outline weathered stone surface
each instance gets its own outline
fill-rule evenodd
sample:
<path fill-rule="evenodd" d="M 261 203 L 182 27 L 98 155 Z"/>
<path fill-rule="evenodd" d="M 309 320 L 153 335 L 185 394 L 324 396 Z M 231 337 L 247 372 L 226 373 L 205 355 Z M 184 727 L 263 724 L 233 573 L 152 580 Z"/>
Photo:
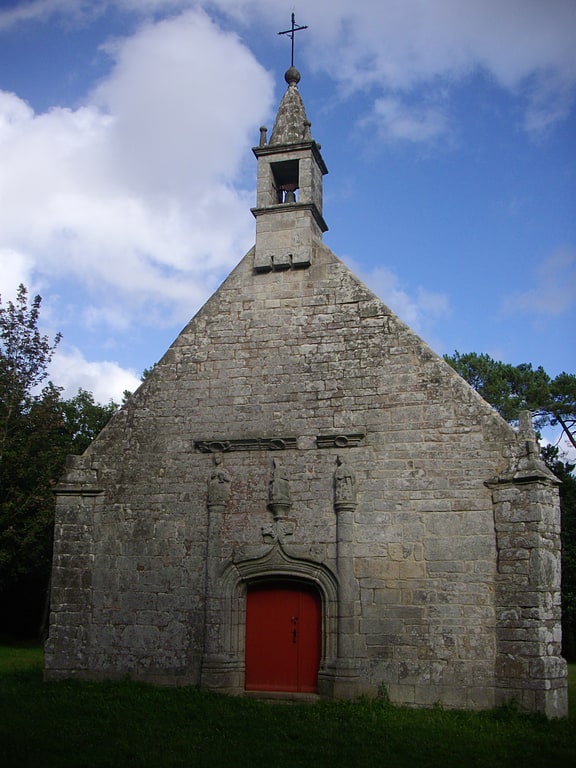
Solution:
<path fill-rule="evenodd" d="M 393 702 L 415 706 L 487 707 L 515 697 L 524 707 L 558 717 L 566 714 L 566 666 L 560 655 L 560 523 L 556 485 L 539 463 L 525 428 L 519 435 L 352 274 L 320 241 L 320 228 L 312 208 L 279 211 L 271 190 L 270 159 L 282 154 L 282 146 L 258 147 L 259 191 L 256 244 L 176 340 L 143 384 L 85 453 L 72 461 L 57 490 L 52 613 L 46 660 L 46 677 L 134 677 L 165 683 L 202 685 L 233 693 L 243 692 L 246 592 L 258 580 L 311 584 L 321 596 L 323 636 L 318 685 L 322 695 L 353 696 L 386 687 Z M 284 159 L 301 162 L 299 181 L 308 204 L 321 214 L 321 167 L 317 146 L 312 141 L 289 147 Z M 305 266 L 281 270 L 271 257 L 295 245 L 303 249 Z"/>

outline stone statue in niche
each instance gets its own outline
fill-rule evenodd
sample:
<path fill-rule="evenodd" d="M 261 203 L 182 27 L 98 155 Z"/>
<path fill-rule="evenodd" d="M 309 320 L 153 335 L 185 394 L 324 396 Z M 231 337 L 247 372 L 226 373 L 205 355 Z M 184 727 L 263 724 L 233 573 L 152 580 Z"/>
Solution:
<path fill-rule="evenodd" d="M 272 477 L 269 486 L 269 500 L 271 504 L 279 504 L 290 505 L 291 501 L 289 479 L 288 473 L 279 463 L 276 459 L 274 459 Z"/>
<path fill-rule="evenodd" d="M 274 458 L 272 476 L 269 485 L 269 499 L 268 508 L 273 514 L 275 520 L 285 517 L 292 505 L 290 491 L 290 487 L 289 476 L 287 472 L 279 463 L 275 458 Z"/>
<path fill-rule="evenodd" d="M 219 455 L 214 455 L 214 467 L 210 475 L 208 482 L 208 505 L 216 504 L 225 505 L 229 499 L 231 487 L 231 478 L 229 474 L 222 465 L 222 457 Z"/>
<path fill-rule="evenodd" d="M 341 504 L 348 504 L 356 502 L 356 479 L 354 473 L 351 469 L 343 460 L 340 456 L 337 456 L 336 462 L 337 466 L 334 475 L 334 500 L 336 505 Z"/>

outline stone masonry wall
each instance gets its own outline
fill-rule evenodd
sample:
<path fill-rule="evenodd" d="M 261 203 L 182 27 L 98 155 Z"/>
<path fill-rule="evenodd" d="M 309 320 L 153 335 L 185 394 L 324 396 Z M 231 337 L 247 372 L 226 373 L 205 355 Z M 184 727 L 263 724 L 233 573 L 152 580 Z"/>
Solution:
<path fill-rule="evenodd" d="M 321 678 L 327 694 L 352 695 L 385 686 L 394 702 L 479 708 L 495 704 L 497 551 L 492 495 L 485 482 L 506 469 L 513 430 L 374 296 L 326 247 L 320 245 L 310 268 L 254 274 L 251 251 L 186 328 L 128 404 L 108 426 L 80 461 L 95 472 L 102 494 L 86 514 L 93 539 L 87 571 L 92 575 L 76 596 L 87 612 L 85 639 L 74 636 L 75 617 L 63 608 L 63 574 L 55 570 L 56 592 L 46 675 L 67 675 L 70 658 L 84 654 L 79 670 L 96 677 L 127 674 L 163 682 L 201 682 L 205 648 L 211 648 L 210 674 L 204 674 L 204 685 L 217 680 L 228 690 L 242 692 L 244 599 L 248 580 L 262 574 L 290 575 L 316 583 L 322 597 L 326 621 Z M 338 562 L 338 515 L 333 502 L 333 476 L 339 454 L 356 474 L 357 501 L 347 521 L 346 566 Z M 222 532 L 218 547 L 208 539 L 207 481 L 215 466 L 208 445 L 220 447 L 223 466 L 230 477 L 230 496 L 210 530 Z M 267 505 L 273 457 L 285 473 L 291 488 L 291 508 L 279 528 Z M 75 533 L 62 527 L 68 513 L 69 496 L 59 500 L 57 551 L 66 552 Z M 347 615 L 336 616 L 337 595 L 347 594 Z M 347 669 L 347 690 L 339 689 L 339 670 Z"/>

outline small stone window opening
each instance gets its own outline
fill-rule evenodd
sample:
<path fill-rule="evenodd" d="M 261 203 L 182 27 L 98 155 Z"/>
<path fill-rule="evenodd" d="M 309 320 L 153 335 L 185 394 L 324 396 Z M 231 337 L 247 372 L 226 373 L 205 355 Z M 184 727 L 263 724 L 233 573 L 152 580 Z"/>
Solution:
<path fill-rule="evenodd" d="M 278 203 L 285 204 L 297 202 L 296 192 L 299 188 L 299 165 L 298 160 L 290 160 L 271 164 L 271 166 Z"/>

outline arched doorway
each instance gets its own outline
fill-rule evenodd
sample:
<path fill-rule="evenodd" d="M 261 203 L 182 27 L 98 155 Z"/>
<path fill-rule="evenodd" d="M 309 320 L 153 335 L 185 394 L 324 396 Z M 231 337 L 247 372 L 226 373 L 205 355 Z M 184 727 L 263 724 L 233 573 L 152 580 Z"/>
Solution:
<path fill-rule="evenodd" d="M 296 581 L 264 581 L 248 585 L 246 604 L 245 687 L 249 690 L 296 692 L 316 692 L 321 654 L 322 614 L 320 595 L 312 585 Z"/>

